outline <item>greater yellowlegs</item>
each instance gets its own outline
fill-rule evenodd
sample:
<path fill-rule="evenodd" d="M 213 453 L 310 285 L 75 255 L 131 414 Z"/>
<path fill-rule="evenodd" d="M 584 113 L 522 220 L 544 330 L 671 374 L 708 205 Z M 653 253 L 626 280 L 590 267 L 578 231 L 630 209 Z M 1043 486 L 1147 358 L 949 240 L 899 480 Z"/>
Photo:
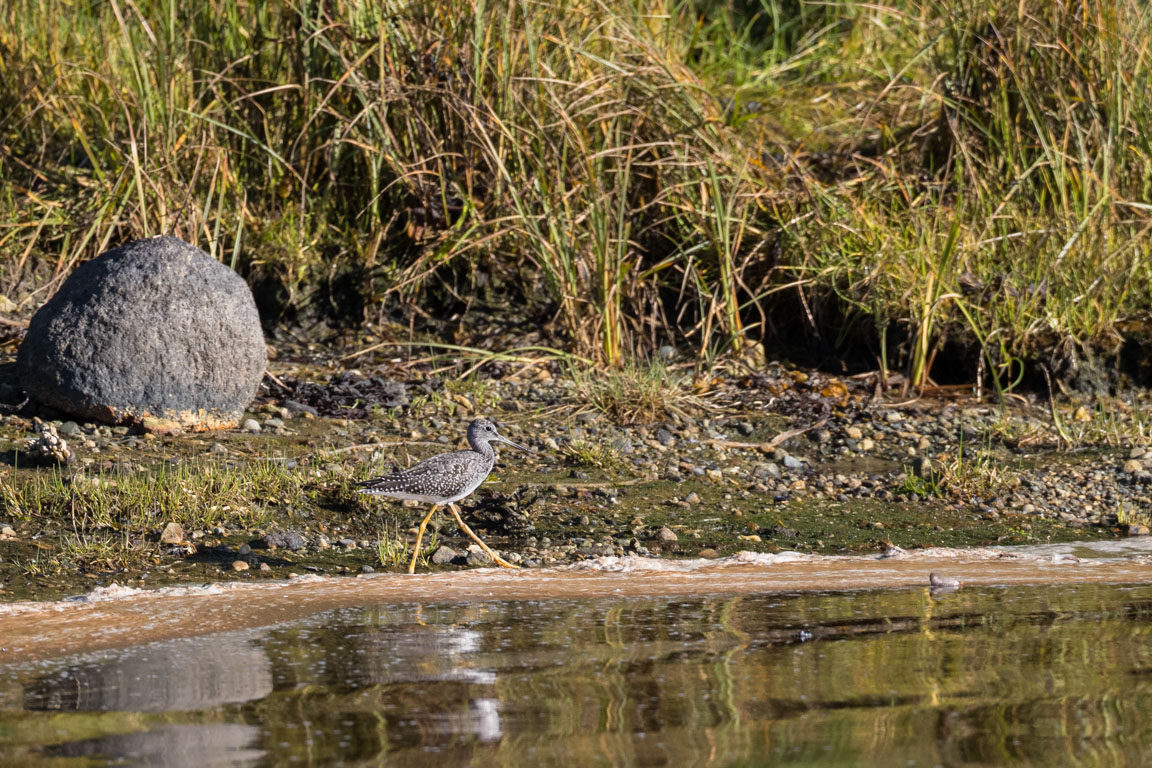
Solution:
<path fill-rule="evenodd" d="M 414 573 L 422 538 L 430 519 L 441 506 L 447 506 L 464 532 L 470 537 L 500 566 L 510 568 L 518 567 L 507 562 L 485 544 L 464 522 L 455 503 L 469 495 L 482 484 L 493 468 L 495 455 L 491 442 L 498 441 L 529 453 L 527 448 L 501 436 L 492 422 L 482 418 L 471 421 L 466 435 L 471 449 L 437 455 L 424 460 L 406 469 L 359 483 L 360 492 L 405 500 L 423 501 L 434 505 L 420 523 L 408 573 Z"/>

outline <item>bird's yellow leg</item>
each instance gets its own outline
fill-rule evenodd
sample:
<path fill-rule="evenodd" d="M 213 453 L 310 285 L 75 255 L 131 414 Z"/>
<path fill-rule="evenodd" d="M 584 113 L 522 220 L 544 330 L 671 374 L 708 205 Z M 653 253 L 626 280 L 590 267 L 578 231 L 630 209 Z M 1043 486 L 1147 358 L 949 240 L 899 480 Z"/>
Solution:
<path fill-rule="evenodd" d="M 447 506 L 459 525 L 466 534 L 471 538 L 499 565 L 506 568 L 517 569 L 520 567 L 507 562 L 485 544 L 467 525 L 462 519 L 456 506 L 453 502 Z"/>
<path fill-rule="evenodd" d="M 431 509 L 421 522 L 419 527 L 412 558 L 408 570 L 410 574 L 414 573 L 416 564 L 420 550 L 420 543 L 430 520 L 435 513 L 439 509 L 440 505 L 433 505 Z"/>

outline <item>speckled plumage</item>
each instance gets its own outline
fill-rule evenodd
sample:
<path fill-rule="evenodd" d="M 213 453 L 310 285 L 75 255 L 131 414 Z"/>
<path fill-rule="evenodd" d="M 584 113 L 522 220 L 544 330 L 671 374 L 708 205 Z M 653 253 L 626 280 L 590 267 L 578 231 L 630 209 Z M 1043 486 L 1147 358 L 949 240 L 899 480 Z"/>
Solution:
<path fill-rule="evenodd" d="M 522 450 L 528 450 L 499 435 L 494 424 L 486 419 L 476 419 L 468 427 L 468 439 L 471 449 L 433 456 L 401 471 L 371 479 L 360 484 L 360 493 L 364 493 L 436 504 L 448 504 L 465 498 L 483 483 L 494 467 L 495 453 L 490 444 L 493 440 L 506 443 Z"/>
<path fill-rule="evenodd" d="M 513 569 L 519 567 L 504 560 L 467 526 L 454 503 L 467 496 L 483 483 L 493 468 L 495 453 L 490 443 L 494 441 L 502 442 L 527 452 L 528 449 L 499 435 L 494 424 L 486 419 L 475 419 L 469 426 L 467 436 L 471 449 L 437 455 L 418 463 L 407 469 L 360 483 L 360 493 L 379 495 L 406 500 L 422 501 L 434 505 L 419 525 L 408 572 L 414 573 L 424 532 L 431 518 L 441 506 L 447 506 L 463 532 L 471 538 L 500 566 Z"/>

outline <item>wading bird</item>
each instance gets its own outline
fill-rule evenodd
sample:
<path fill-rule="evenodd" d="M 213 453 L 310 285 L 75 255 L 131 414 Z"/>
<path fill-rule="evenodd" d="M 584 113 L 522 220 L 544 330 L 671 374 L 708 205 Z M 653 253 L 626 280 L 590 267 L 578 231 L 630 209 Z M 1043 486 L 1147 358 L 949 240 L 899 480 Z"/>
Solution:
<path fill-rule="evenodd" d="M 441 506 L 447 506 L 464 532 L 478 544 L 498 565 L 508 568 L 518 568 L 503 559 L 486 545 L 464 522 L 455 503 L 466 497 L 482 484 L 494 467 L 495 453 L 490 443 L 495 440 L 529 453 L 529 449 L 502 436 L 491 421 L 481 418 L 470 422 L 467 433 L 470 450 L 457 451 L 433 456 L 406 469 L 359 483 L 359 492 L 399 499 L 425 502 L 434 505 L 420 523 L 408 572 L 414 573 L 422 538 L 430 519 Z"/>

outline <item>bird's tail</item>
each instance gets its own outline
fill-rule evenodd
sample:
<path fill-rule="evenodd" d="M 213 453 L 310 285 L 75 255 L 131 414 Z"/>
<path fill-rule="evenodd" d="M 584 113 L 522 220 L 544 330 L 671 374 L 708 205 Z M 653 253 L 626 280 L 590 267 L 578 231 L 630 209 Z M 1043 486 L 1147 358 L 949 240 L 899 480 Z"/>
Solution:
<path fill-rule="evenodd" d="M 357 493 L 368 494 L 380 494 L 395 490 L 392 480 L 389 476 L 383 476 L 355 483 L 358 487 Z"/>

